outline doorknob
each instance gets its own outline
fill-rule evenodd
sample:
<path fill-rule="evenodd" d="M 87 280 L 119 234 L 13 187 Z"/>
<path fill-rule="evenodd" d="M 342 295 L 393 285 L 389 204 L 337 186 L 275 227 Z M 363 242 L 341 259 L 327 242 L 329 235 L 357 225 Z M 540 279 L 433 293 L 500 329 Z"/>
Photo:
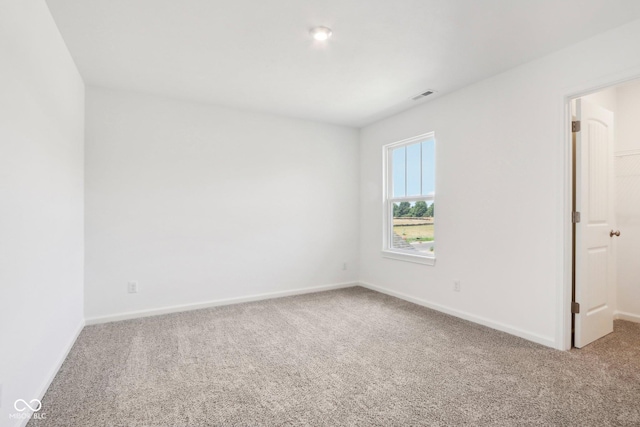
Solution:
<path fill-rule="evenodd" d="M 610 233 L 610 237 L 616 236 L 620 236 L 620 231 L 618 230 L 615 231 L 611 230 Z"/>

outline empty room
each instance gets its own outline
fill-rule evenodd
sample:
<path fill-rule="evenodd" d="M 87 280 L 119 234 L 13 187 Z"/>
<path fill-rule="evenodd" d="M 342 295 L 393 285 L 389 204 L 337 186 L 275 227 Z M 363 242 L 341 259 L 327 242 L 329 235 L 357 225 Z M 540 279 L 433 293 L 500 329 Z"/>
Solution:
<path fill-rule="evenodd" d="M 233 0 L 1 0 L 0 5 L 0 427 L 185 426 L 522 426 L 640 426 L 640 3 L 636 0 Z"/>

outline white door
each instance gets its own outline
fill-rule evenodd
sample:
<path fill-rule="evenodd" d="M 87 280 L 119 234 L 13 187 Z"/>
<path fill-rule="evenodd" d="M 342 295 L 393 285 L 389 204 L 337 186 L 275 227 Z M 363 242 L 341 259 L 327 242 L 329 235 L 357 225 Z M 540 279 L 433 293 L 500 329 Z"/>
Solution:
<path fill-rule="evenodd" d="M 613 179 L 613 113 L 592 103 L 578 99 L 576 113 L 582 129 L 576 134 L 576 209 L 581 215 L 580 222 L 576 225 L 575 270 L 576 302 L 580 304 L 579 314 L 575 314 L 575 346 L 580 348 L 612 332 L 613 328 L 613 315 L 615 300 L 615 264 L 614 253 L 612 249 L 614 236 L 609 235 L 615 230 Z"/>

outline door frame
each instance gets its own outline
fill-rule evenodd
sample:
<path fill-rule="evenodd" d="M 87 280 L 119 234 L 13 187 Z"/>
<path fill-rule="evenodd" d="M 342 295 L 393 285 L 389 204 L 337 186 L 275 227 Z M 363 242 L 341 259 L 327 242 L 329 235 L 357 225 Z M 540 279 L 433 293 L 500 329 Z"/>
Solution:
<path fill-rule="evenodd" d="M 597 79 L 577 84 L 573 86 L 567 87 L 562 90 L 562 111 L 563 133 L 562 137 L 561 156 L 563 163 L 563 191 L 561 197 L 562 215 L 559 219 L 563 231 L 560 246 L 562 250 L 560 256 L 562 265 L 560 283 L 564 284 L 559 288 L 557 294 L 557 306 L 556 347 L 560 350 L 568 350 L 572 348 L 572 322 L 573 316 L 571 312 L 573 285 L 573 224 L 571 218 L 572 214 L 574 185 L 573 174 L 573 156 L 571 122 L 572 118 L 571 111 L 571 104 L 572 100 L 598 92 L 609 88 L 640 79 L 640 67 L 636 67 L 620 73 L 606 75 Z"/>

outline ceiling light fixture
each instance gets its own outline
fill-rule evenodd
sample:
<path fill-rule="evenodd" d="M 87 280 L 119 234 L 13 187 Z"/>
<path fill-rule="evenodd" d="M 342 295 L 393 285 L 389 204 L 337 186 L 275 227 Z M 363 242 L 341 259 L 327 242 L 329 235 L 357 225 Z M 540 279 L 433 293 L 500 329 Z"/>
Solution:
<path fill-rule="evenodd" d="M 311 28 L 310 33 L 315 40 L 320 41 L 324 41 L 328 40 L 331 36 L 333 31 L 329 28 L 322 26 Z"/>

